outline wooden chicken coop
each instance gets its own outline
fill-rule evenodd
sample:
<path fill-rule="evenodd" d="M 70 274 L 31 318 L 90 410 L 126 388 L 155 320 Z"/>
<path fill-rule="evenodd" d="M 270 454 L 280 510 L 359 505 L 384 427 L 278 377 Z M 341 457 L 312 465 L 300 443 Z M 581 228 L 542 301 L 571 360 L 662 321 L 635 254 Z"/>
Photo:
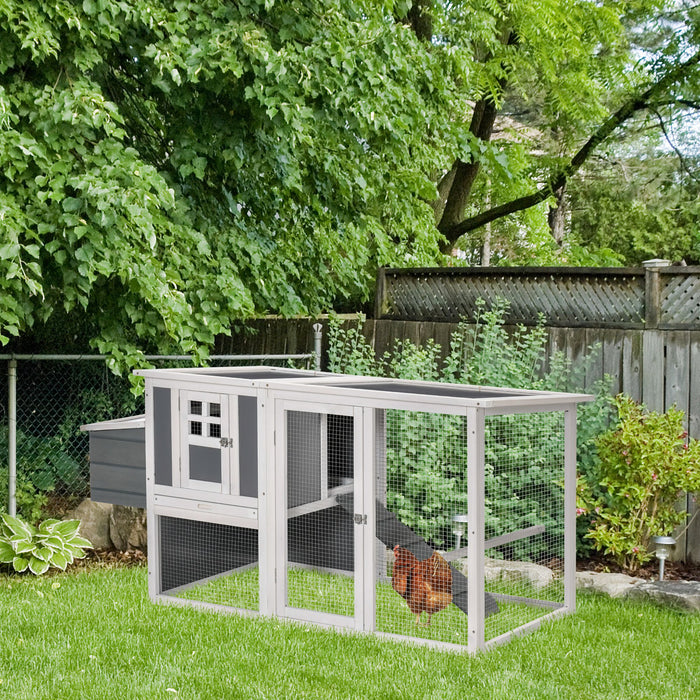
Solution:
<path fill-rule="evenodd" d="M 149 590 L 153 600 L 275 617 L 371 633 L 475 653 L 575 609 L 575 501 L 576 405 L 591 398 L 584 395 L 349 376 L 298 370 L 256 367 L 142 370 L 146 383 L 145 451 L 149 547 Z M 551 573 L 544 583 L 503 574 L 505 563 L 522 569 L 545 564 Z"/>

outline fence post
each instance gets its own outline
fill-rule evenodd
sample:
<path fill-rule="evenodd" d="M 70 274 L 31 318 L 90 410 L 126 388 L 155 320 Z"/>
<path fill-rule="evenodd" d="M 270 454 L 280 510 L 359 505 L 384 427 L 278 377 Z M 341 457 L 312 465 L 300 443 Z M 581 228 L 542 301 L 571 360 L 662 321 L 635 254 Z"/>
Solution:
<path fill-rule="evenodd" d="M 9 474 L 8 489 L 8 511 L 10 515 L 16 516 L 16 467 L 17 463 L 16 459 L 17 455 L 16 447 L 17 427 L 16 398 L 17 362 L 15 359 L 10 359 L 8 363 L 8 470 Z"/>
<path fill-rule="evenodd" d="M 660 318 L 661 304 L 661 297 L 659 273 L 659 268 L 670 266 L 670 261 L 661 259 L 650 259 L 642 262 L 645 269 L 645 329 L 654 329 L 658 328 Z"/>
<path fill-rule="evenodd" d="M 322 343 L 322 323 L 317 323 L 313 325 L 314 337 L 314 369 L 317 371 L 321 371 Z"/>

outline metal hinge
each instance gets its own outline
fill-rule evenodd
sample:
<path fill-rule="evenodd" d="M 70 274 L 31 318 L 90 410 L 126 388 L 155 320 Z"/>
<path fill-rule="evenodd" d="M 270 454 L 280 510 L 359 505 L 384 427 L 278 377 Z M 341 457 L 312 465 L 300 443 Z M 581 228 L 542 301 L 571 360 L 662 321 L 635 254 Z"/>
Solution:
<path fill-rule="evenodd" d="M 357 513 L 355 514 L 354 515 L 354 523 L 360 525 L 366 525 L 367 523 L 367 515 L 365 514 L 361 514 Z"/>

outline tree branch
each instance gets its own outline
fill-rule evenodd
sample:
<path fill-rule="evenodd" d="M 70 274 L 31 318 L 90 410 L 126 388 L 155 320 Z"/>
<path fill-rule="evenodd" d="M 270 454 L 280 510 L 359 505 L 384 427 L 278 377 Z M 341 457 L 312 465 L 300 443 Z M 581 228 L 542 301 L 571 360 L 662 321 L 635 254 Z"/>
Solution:
<path fill-rule="evenodd" d="M 463 234 L 476 229 L 490 222 L 516 212 L 527 209 L 544 201 L 553 195 L 555 191 L 564 186 L 570 177 L 577 172 L 594 150 L 635 113 L 652 106 L 654 98 L 662 93 L 676 83 L 681 83 L 687 79 L 689 71 L 700 63 L 700 50 L 683 63 L 679 64 L 643 92 L 631 98 L 626 102 L 597 129 L 563 169 L 557 173 L 544 185 L 532 193 L 497 206 L 451 226 L 441 231 L 450 243 L 454 243 Z"/>
<path fill-rule="evenodd" d="M 699 180 L 695 173 L 689 167 L 683 154 L 670 137 L 662 116 L 658 110 L 654 109 L 653 113 L 656 117 L 660 128 L 663 134 L 664 138 L 668 145 L 675 153 L 683 170 L 689 175 L 692 180 L 699 181 Z"/>

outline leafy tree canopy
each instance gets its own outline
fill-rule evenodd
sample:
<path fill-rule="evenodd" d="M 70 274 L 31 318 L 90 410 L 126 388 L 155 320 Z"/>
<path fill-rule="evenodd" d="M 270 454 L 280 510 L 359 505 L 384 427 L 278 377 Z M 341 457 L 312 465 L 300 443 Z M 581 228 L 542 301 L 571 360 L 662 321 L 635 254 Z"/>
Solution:
<path fill-rule="evenodd" d="M 570 240 L 593 251 L 607 246 L 615 252 L 621 265 L 638 266 L 645 260 L 658 257 L 694 264 L 700 263 L 700 234 L 697 223 L 700 217 L 700 183 L 694 174 L 699 171 L 698 155 L 684 155 L 681 160 L 669 147 L 661 148 L 648 130 L 630 134 L 634 148 L 625 140 L 601 150 L 581 175 L 572 182 L 569 191 L 571 206 Z"/>
<path fill-rule="evenodd" d="M 556 66 L 568 77 L 571 65 L 579 67 L 561 89 L 570 102 L 557 98 L 557 87 L 547 83 L 546 60 L 534 62 L 530 70 L 517 70 L 514 64 L 504 64 L 501 90 L 486 96 L 484 110 L 497 114 L 504 111 L 535 128 L 525 138 L 494 144 L 492 134 L 484 133 L 505 161 L 512 152 L 519 167 L 498 170 L 483 159 L 456 159 L 449 174 L 459 186 L 448 180 L 443 194 L 448 203 L 438 225 L 451 244 L 457 242 L 468 251 L 482 246 L 481 260 L 490 236 L 499 240 L 500 252 L 511 262 L 531 262 L 534 258 L 547 263 L 555 261 L 602 265 L 622 258 L 610 248 L 591 250 L 570 245 L 564 238 L 566 217 L 566 190 L 576 174 L 587 168 L 592 155 L 618 142 L 630 124 L 654 130 L 657 151 L 662 159 L 670 149 L 658 145 L 666 138 L 668 130 L 690 120 L 700 107 L 700 49 L 699 45 L 700 9 L 693 3 L 680 0 L 652 2 L 602 3 L 567 10 L 555 16 L 581 33 L 581 58 L 573 62 L 561 57 Z M 678 133 L 685 131 L 681 149 L 686 151 L 686 166 L 692 162 L 687 153 L 697 153 L 697 129 L 673 128 Z M 648 158 L 650 149 L 643 147 L 630 157 Z M 561 33 L 563 53 L 570 47 Z M 450 198 L 457 204 L 448 218 Z M 635 259 L 642 255 L 641 249 L 628 260 Z M 515 49 L 521 52 L 522 40 Z M 459 176 L 470 172 L 469 178 Z"/>
<path fill-rule="evenodd" d="M 366 297 L 377 264 L 430 264 L 440 261 L 440 248 L 498 218 L 545 205 L 602 141 L 639 110 L 694 101 L 697 83 L 693 8 L 677 19 L 661 12 L 664 0 L 543 0 L 539 1 L 337 0 L 240 0 L 236 2 L 135 0 L 0 0 L 0 342 L 67 314 L 81 313 L 94 346 L 125 366 L 138 360 L 137 346 L 200 353 L 235 320 L 263 310 L 290 315 L 327 309 L 335 300 Z M 537 105 L 537 130 L 557 137 L 493 140 L 495 120 L 508 102 Z M 640 54 L 633 52 L 632 30 L 657 14 L 664 32 Z"/>
<path fill-rule="evenodd" d="M 47 321 L 57 309 L 83 310 L 92 328 L 94 346 L 121 359 L 134 359 L 137 344 L 165 350 L 176 340 L 181 351 L 198 352 L 236 319 L 262 310 L 290 314 L 328 309 L 334 299 L 365 294 L 377 263 L 435 262 L 438 254 L 429 204 L 435 189 L 427 175 L 440 165 L 440 145 L 454 139 L 451 111 L 461 103 L 454 85 L 458 62 L 446 52 L 425 51 L 410 28 L 387 19 L 382 6 L 334 2 L 181 2 L 92 0 L 48 2 L 0 2 L 0 314 L 2 343 L 29 326 Z"/>

